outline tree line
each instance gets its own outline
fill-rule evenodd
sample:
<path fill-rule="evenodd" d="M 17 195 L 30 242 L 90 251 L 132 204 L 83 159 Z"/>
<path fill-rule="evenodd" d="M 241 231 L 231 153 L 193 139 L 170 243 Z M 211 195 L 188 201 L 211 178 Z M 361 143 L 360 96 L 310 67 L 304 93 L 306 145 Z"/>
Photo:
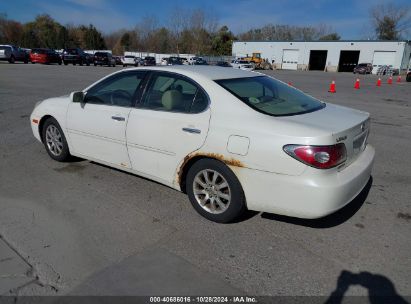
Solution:
<path fill-rule="evenodd" d="M 251 29 L 236 35 L 225 25 L 219 26 L 217 19 L 212 12 L 201 9 L 187 9 L 177 8 L 169 14 L 167 25 L 161 25 L 156 16 L 148 16 L 139 21 L 134 28 L 118 30 L 108 34 L 104 34 L 93 25 L 75 25 L 71 24 L 63 25 L 59 23 L 47 14 L 39 15 L 32 22 L 23 23 L 7 18 L 7 14 L 0 14 L 0 43 L 10 43 L 29 48 L 45 47 L 56 49 L 62 49 L 68 47 L 79 47 L 85 49 L 112 49 L 114 54 L 121 54 L 125 51 L 141 51 L 161 53 L 186 53 L 210 55 L 231 55 L 232 42 L 236 40 L 270 41 L 279 40 L 339 40 L 341 36 L 329 26 L 322 24 L 315 26 L 298 26 L 275 24 L 267 24 L 261 27 Z M 369 12 L 376 39 L 391 40 L 401 39 L 409 27 L 410 21 L 408 16 L 409 9 L 391 4 L 386 4 L 373 7 Z"/>

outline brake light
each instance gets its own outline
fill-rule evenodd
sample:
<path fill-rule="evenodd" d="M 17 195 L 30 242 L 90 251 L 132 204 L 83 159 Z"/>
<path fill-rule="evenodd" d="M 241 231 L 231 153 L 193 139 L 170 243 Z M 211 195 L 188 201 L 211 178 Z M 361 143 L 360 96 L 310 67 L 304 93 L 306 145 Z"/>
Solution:
<path fill-rule="evenodd" d="M 344 143 L 334 145 L 326 146 L 318 146 L 296 145 L 287 145 L 283 147 L 283 150 L 289 155 L 299 161 L 315 168 L 322 169 L 327 169 L 335 167 L 342 163 L 346 160 L 346 149 Z"/>

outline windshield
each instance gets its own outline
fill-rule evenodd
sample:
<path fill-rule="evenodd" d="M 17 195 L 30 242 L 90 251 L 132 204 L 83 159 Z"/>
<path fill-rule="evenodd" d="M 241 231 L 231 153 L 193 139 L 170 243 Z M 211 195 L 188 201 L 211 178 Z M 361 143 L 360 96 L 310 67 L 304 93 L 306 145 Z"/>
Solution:
<path fill-rule="evenodd" d="M 325 107 L 325 104 L 314 98 L 286 84 L 267 76 L 259 76 L 255 77 L 216 80 L 217 83 L 254 109 L 265 114 L 276 116 L 285 116 L 301 114 L 315 111 Z"/>

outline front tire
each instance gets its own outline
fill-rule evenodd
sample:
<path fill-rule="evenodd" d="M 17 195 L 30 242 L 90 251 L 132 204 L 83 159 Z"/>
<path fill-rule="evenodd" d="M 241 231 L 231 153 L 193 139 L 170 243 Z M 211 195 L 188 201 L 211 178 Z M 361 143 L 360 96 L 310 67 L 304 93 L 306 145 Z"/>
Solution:
<path fill-rule="evenodd" d="M 62 162 L 69 160 L 70 156 L 68 145 L 64 134 L 60 126 L 57 121 L 53 118 L 48 118 L 45 122 L 42 129 L 42 139 L 45 146 L 47 152 L 51 158 L 57 161 Z"/>
<path fill-rule="evenodd" d="M 222 223 L 227 223 L 232 222 L 240 217 L 246 211 L 246 206 L 245 197 L 240 182 L 230 168 L 220 161 L 212 159 L 201 159 L 194 164 L 189 170 L 187 175 L 186 184 L 187 193 L 191 203 L 196 211 L 201 215 L 211 221 Z"/>

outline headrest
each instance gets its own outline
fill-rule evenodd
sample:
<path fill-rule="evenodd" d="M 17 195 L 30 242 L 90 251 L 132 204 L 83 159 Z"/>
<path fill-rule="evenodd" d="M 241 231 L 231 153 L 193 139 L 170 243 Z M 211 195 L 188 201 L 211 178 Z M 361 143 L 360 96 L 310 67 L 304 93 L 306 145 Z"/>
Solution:
<path fill-rule="evenodd" d="M 178 107 L 179 104 L 181 104 L 183 98 L 182 93 L 181 93 L 177 90 L 169 90 L 165 92 L 164 92 L 162 96 L 162 103 L 163 107 L 167 110 L 172 110 Z"/>

